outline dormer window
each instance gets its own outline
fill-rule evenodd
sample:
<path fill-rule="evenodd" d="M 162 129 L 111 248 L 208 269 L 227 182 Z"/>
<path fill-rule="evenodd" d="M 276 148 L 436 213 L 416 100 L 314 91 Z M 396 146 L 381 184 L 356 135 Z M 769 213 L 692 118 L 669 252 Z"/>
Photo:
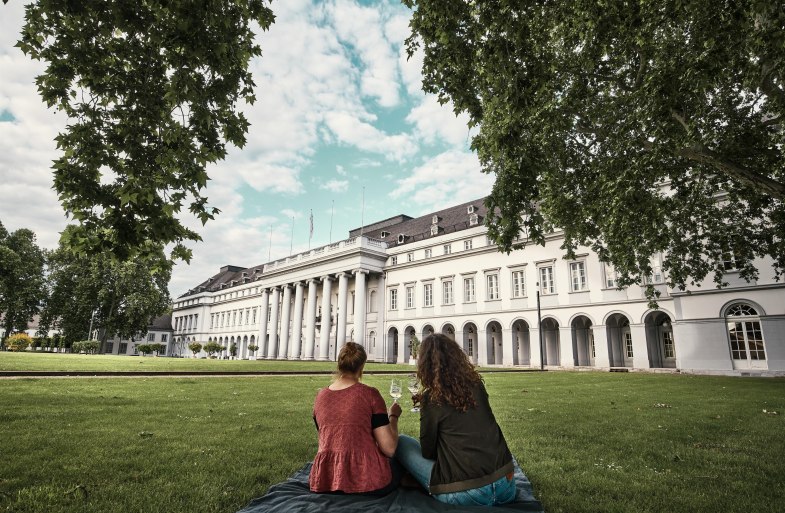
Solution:
<path fill-rule="evenodd" d="M 430 234 L 433 236 L 437 235 L 438 233 L 439 228 L 438 225 L 435 224 L 431 226 L 430 230 Z"/>
<path fill-rule="evenodd" d="M 403 234 L 399 234 L 398 237 L 398 244 L 401 244 L 405 242 L 405 235 Z"/>
<path fill-rule="evenodd" d="M 470 214 L 474 214 L 475 212 L 475 206 L 471 205 L 470 204 L 467 208 L 467 213 Z"/>
<path fill-rule="evenodd" d="M 390 235 L 390 232 L 386 231 L 381 231 L 380 236 L 380 238 L 384 239 Z"/>
<path fill-rule="evenodd" d="M 469 218 L 469 222 L 470 226 L 474 226 L 478 224 L 479 220 L 479 218 L 478 214 L 474 213 L 472 214 L 471 214 Z"/>
<path fill-rule="evenodd" d="M 434 215 L 432 218 L 432 224 L 434 225 L 438 224 L 439 219 L 438 215 Z"/>

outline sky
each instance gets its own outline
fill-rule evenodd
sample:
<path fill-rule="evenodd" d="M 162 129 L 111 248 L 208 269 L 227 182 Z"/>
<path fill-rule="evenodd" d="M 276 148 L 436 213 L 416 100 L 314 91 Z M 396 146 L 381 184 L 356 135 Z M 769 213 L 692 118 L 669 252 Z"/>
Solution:
<path fill-rule="evenodd" d="M 208 168 L 210 181 L 205 192 L 210 204 L 222 210 L 218 217 L 204 226 L 197 220 L 183 215 L 184 222 L 201 234 L 203 241 L 187 243 L 194 255 L 190 264 L 177 263 L 169 286 L 173 299 L 229 264 L 248 267 L 348 238 L 348 230 L 399 214 L 417 216 L 489 194 L 494 177 L 481 173 L 479 161 L 469 148 L 472 134 L 465 115 L 455 116 L 451 104 L 442 105 L 421 90 L 421 54 L 408 59 L 403 42 L 409 35 L 410 11 L 397 0 L 351 1 L 284 0 L 271 3 L 277 19 L 269 31 L 257 33 L 263 56 L 250 63 L 256 87 L 257 103 L 239 106 L 251 124 L 244 149 L 230 147 L 227 159 Z M 57 248 L 60 233 L 69 222 L 52 187 L 51 162 L 59 155 L 53 139 L 68 124 L 65 116 L 45 107 L 37 93 L 34 80 L 45 68 L 14 47 L 23 23 L 23 2 L 16 1 L 0 6 L 0 220 L 9 231 L 24 227 L 35 231 L 40 247 Z M 313 234 L 310 238 L 310 216 L 313 212 Z"/>

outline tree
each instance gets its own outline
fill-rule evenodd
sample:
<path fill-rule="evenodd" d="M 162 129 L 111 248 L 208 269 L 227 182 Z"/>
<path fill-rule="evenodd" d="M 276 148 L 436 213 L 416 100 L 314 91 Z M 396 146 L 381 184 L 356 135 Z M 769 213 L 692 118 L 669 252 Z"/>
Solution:
<path fill-rule="evenodd" d="M 154 350 L 154 349 L 151 344 L 141 344 L 137 346 L 136 347 L 137 351 L 143 355 L 147 355 L 151 354 Z"/>
<path fill-rule="evenodd" d="M 32 344 L 32 340 L 30 336 L 25 333 L 18 333 L 8 337 L 6 340 L 6 346 L 9 351 L 19 352 L 24 351 Z"/>
<path fill-rule="evenodd" d="M 44 103 L 67 114 L 70 124 L 55 138 L 62 153 L 54 162 L 54 187 L 66 212 L 80 225 L 64 235 L 63 242 L 83 254 L 111 253 L 123 261 L 152 247 L 143 242 L 173 243 L 172 257 L 189 260 L 191 252 L 181 242 L 201 238 L 179 220 L 178 214 L 184 206 L 204 224 L 218 212 L 202 193 L 209 179 L 206 166 L 226 157 L 226 143 L 242 147 L 250 124 L 237 109 L 238 102 L 254 103 L 253 81 L 247 64 L 262 51 L 254 41 L 253 24 L 267 30 L 275 19 L 265 0 L 239 0 L 231 2 L 203 2 L 171 1 L 125 2 L 41 0 L 26 5 L 26 21 L 17 46 L 30 57 L 48 65 L 35 80 Z"/>
<path fill-rule="evenodd" d="M 237 355 L 237 345 L 236 343 L 232 343 L 230 346 L 229 350 L 230 354 L 232 357 L 236 357 Z"/>
<path fill-rule="evenodd" d="M 189 350 L 193 353 L 194 357 L 196 357 L 198 353 L 202 350 L 202 344 L 201 344 L 197 342 L 193 342 L 188 345 Z"/>
<path fill-rule="evenodd" d="M 152 319 L 166 311 L 169 305 L 168 283 L 171 275 L 171 268 L 160 246 L 155 250 L 148 248 L 137 258 L 124 262 L 119 262 L 107 253 L 91 255 L 75 254 L 61 243 L 61 247 L 53 253 L 50 259 L 50 294 L 41 316 L 41 324 L 47 326 L 56 322 L 68 341 L 80 340 L 88 331 L 92 321 L 93 328 L 98 330 L 101 344 L 100 352 L 104 353 L 107 337 L 113 334 L 126 339 L 144 332 Z M 67 227 L 65 233 L 69 232 L 74 227 Z"/>
<path fill-rule="evenodd" d="M 26 330 L 28 323 L 39 310 L 45 295 L 44 279 L 45 253 L 36 244 L 35 234 L 30 229 L 20 229 L 9 234 L 0 221 L 0 316 L 6 337 L 14 332 Z"/>
<path fill-rule="evenodd" d="M 530 2 L 403 0 L 414 11 L 407 46 L 409 55 L 423 49 L 423 90 L 437 94 L 441 103 L 452 102 L 456 113 L 466 113 L 479 131 L 471 142 L 486 172 L 496 174 L 495 186 L 487 199 L 489 235 L 507 252 L 531 242 L 544 245 L 549 223 L 564 230 L 564 248 L 570 258 L 578 246 L 588 246 L 616 268 L 622 285 L 642 282 L 652 271 L 650 256 L 662 251 L 670 286 L 683 288 L 712 274 L 720 287 L 729 261 L 749 280 L 758 277 L 755 257 L 772 257 L 777 280 L 785 268 L 785 153 L 785 11 L 779 2 L 714 2 L 706 0 L 618 3 Z"/>
<path fill-rule="evenodd" d="M 223 347 L 218 343 L 214 341 L 210 341 L 203 346 L 204 351 L 207 352 L 208 356 L 212 358 L 214 354 L 218 353 L 223 350 Z"/>

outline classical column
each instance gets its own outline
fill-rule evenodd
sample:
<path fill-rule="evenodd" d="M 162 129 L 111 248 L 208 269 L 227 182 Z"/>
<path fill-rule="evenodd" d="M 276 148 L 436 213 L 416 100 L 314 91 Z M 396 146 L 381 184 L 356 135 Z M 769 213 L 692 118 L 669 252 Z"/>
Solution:
<path fill-rule="evenodd" d="M 283 287 L 284 291 L 282 306 L 282 314 L 280 334 L 280 341 L 278 353 L 278 359 L 286 359 L 288 354 L 289 344 L 289 334 L 291 314 L 291 298 L 292 288 L 288 284 Z"/>
<path fill-rule="evenodd" d="M 573 330 L 571 326 L 560 326 L 559 331 L 560 353 L 560 366 L 564 368 L 575 368 L 575 355 L 573 349 Z"/>
<path fill-rule="evenodd" d="M 493 362 L 489 362 L 489 356 L 491 344 L 493 344 L 492 336 L 488 335 L 488 329 L 482 330 L 478 327 L 477 340 L 477 365 L 484 367 Z"/>
<path fill-rule="evenodd" d="M 315 335 L 317 288 L 317 279 L 308 279 L 308 302 L 305 323 L 305 346 L 303 358 L 305 360 L 314 360 L 315 339 Z"/>
<path fill-rule="evenodd" d="M 266 349 L 268 314 L 269 296 L 269 291 L 263 288 L 260 307 L 259 328 L 258 342 L 256 344 L 259 348 L 256 353 L 257 357 L 264 355 L 266 350 Z"/>
<path fill-rule="evenodd" d="M 507 366 L 513 366 L 516 358 L 515 352 L 516 348 L 516 341 L 517 333 L 512 330 L 506 329 L 502 329 L 502 365 Z"/>
<path fill-rule="evenodd" d="M 376 297 L 377 301 L 376 309 L 377 313 L 377 341 L 381 341 L 381 344 L 377 343 L 377 349 L 376 360 L 384 362 L 392 362 L 393 350 L 389 343 L 385 324 L 386 312 L 385 295 L 386 291 L 385 278 L 385 273 L 381 273 L 378 278 L 377 285 L 377 293 Z"/>
<path fill-rule="evenodd" d="M 300 359 L 302 331 L 303 311 L 303 295 L 304 287 L 302 282 L 296 282 L 293 324 L 292 329 L 290 359 Z"/>
<path fill-rule="evenodd" d="M 358 269 L 354 271 L 355 275 L 355 307 L 354 312 L 355 338 L 355 342 L 364 346 L 365 341 L 366 321 L 366 275 L 369 271 L 362 269 Z"/>
<path fill-rule="evenodd" d="M 603 325 L 593 325 L 592 328 L 594 336 L 595 352 L 595 367 L 600 368 L 610 368 L 610 360 L 607 325 L 601 324 Z"/>
<path fill-rule="evenodd" d="M 338 312 L 336 344 L 336 354 L 338 354 L 346 342 L 347 305 L 348 285 L 349 277 L 347 273 L 343 272 L 338 274 L 338 301 L 337 308 Z"/>
<path fill-rule="evenodd" d="M 318 359 L 324 361 L 329 360 L 329 354 L 331 323 L 331 290 L 332 278 L 328 275 L 321 278 L 323 283 L 322 290 L 322 307 L 321 318 L 320 337 L 319 354 Z"/>
<path fill-rule="evenodd" d="M 278 338 L 279 311 L 280 307 L 280 287 L 274 287 L 272 293 L 271 312 L 271 316 L 269 332 L 269 342 L 267 355 L 267 359 L 275 359 L 277 354 Z"/>

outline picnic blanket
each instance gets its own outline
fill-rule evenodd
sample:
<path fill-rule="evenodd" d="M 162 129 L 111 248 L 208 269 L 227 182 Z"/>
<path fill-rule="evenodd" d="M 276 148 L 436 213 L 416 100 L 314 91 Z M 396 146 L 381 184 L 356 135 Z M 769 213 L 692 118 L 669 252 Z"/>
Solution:
<path fill-rule="evenodd" d="M 414 512 L 433 513 L 456 512 L 475 513 L 480 511 L 497 513 L 517 511 L 532 512 L 543 512 L 541 503 L 534 498 L 531 483 L 515 461 L 514 478 L 516 482 L 517 494 L 516 501 L 507 505 L 492 507 L 457 506 L 442 503 L 432 498 L 420 488 L 415 489 L 402 487 L 383 497 L 310 493 L 309 487 L 310 462 L 282 483 L 271 486 L 264 496 L 254 499 L 238 513 L 313 513 L 336 512 L 363 513 Z"/>

